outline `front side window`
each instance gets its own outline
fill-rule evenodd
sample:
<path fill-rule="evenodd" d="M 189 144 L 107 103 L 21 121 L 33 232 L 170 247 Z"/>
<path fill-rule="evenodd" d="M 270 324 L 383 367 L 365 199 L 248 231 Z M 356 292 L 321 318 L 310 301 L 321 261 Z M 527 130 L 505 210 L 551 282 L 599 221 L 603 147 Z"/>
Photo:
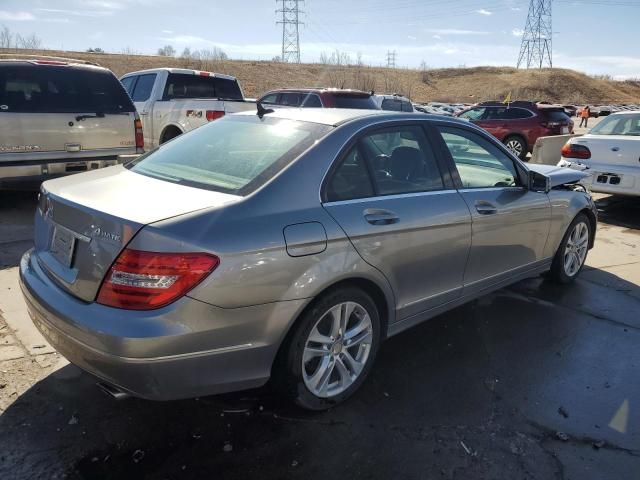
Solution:
<path fill-rule="evenodd" d="M 132 98 L 134 102 L 142 102 L 146 101 L 150 98 L 156 78 L 156 74 L 147 74 L 145 75 L 140 75 L 138 79 L 133 88 Z"/>
<path fill-rule="evenodd" d="M 269 94 L 263 97 L 260 101 L 261 103 L 266 104 L 277 104 L 277 100 L 278 94 L 276 93 L 272 93 L 274 94 Z"/>
<path fill-rule="evenodd" d="M 464 112 L 459 115 L 459 118 L 462 118 L 470 120 L 478 120 L 482 118 L 486 110 L 485 108 L 475 108 Z"/>
<path fill-rule="evenodd" d="M 438 126 L 438 128 L 455 164 L 461 180 L 463 188 L 483 188 L 520 186 L 517 170 L 512 160 L 503 152 L 489 141 L 474 133 L 463 129 Z"/>
<path fill-rule="evenodd" d="M 501 107 L 494 107 L 490 108 L 487 108 L 485 115 L 483 119 L 486 120 L 501 120 L 507 118 L 506 114 L 507 108 Z"/>
<path fill-rule="evenodd" d="M 297 107 L 299 104 L 300 96 L 298 93 L 286 92 L 280 93 L 279 104 L 287 106 Z"/>
<path fill-rule="evenodd" d="M 127 168 L 135 172 L 170 182 L 233 194 L 244 195 L 263 185 L 331 129 L 329 126 L 306 122 L 286 120 L 266 117 L 262 119 L 255 116 L 228 116 L 182 135 L 127 164 Z"/>
<path fill-rule="evenodd" d="M 519 108 L 509 108 L 505 110 L 504 118 L 513 120 L 518 119 L 524 119 L 532 117 L 532 113 L 525 109 Z"/>

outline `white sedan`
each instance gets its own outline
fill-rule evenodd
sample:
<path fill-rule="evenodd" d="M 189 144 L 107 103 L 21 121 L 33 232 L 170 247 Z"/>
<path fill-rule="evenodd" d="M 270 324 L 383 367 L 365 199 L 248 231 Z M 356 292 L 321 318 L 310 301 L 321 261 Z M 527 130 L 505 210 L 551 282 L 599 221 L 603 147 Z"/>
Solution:
<path fill-rule="evenodd" d="M 562 149 L 562 158 L 558 166 L 571 168 L 592 174 L 581 182 L 595 192 L 624 195 L 640 196 L 640 111 L 614 113 L 604 119 L 584 136 L 572 138 Z"/>

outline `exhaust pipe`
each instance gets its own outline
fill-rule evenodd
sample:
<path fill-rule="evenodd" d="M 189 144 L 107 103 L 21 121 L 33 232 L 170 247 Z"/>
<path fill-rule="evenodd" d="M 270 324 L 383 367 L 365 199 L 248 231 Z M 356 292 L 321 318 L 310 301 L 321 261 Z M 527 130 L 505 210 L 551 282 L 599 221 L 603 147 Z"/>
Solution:
<path fill-rule="evenodd" d="M 106 394 L 112 398 L 116 400 L 122 400 L 130 397 L 130 395 L 114 386 L 103 382 L 99 382 L 95 384 L 102 392 Z"/>

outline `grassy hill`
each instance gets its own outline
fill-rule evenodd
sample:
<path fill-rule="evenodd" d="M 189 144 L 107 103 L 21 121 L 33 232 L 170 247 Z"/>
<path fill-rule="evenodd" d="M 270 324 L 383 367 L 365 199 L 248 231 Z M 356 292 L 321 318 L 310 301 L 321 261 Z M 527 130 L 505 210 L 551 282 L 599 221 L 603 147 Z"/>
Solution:
<path fill-rule="evenodd" d="M 125 54 L 100 54 L 80 52 L 50 51 L 21 51 L 19 53 L 70 57 L 95 62 L 110 69 L 118 76 L 131 71 L 159 67 L 178 67 L 208 70 L 233 75 L 239 79 L 247 97 L 256 97 L 272 88 L 327 86 L 402 93 L 419 102 L 433 101 L 468 102 L 502 99 L 511 91 L 513 99 L 546 101 L 564 103 L 593 103 L 597 104 L 618 103 L 640 103 L 640 81 L 616 81 L 594 78 L 578 72 L 564 69 L 522 70 L 506 67 L 449 68 L 429 70 L 395 69 L 361 66 L 341 66 L 317 64 L 291 64 L 263 61 L 251 61 L 237 60 L 219 61 Z M 0 54 L 9 54 L 14 52 L 0 49 Z"/>

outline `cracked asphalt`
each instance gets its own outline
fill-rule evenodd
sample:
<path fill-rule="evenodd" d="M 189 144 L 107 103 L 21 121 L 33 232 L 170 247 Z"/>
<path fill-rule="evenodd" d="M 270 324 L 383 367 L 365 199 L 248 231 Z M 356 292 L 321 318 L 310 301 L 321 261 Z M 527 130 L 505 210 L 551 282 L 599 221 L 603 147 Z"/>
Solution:
<path fill-rule="evenodd" d="M 640 475 L 640 348 L 640 200 L 603 197 L 598 201 L 601 222 L 596 245 L 579 280 L 571 286 L 557 286 L 534 277 L 463 306 L 390 339 L 383 346 L 371 376 L 360 391 L 347 403 L 325 413 L 306 413 L 283 404 L 266 389 L 178 402 L 157 403 L 134 399 L 114 401 L 95 388 L 94 379 L 51 353 L 34 352 L 14 327 L 0 316 L 0 338 L 14 337 L 24 356 L 0 362 L 0 479 L 66 478 L 71 479 L 293 478 L 434 479 L 638 479 Z M 21 252 L 29 247 L 30 219 L 35 200 L 27 194 L 4 194 L 0 202 L 0 275 L 11 276 Z M 5 304 L 12 290 L 1 290 L 0 309 Z"/>

